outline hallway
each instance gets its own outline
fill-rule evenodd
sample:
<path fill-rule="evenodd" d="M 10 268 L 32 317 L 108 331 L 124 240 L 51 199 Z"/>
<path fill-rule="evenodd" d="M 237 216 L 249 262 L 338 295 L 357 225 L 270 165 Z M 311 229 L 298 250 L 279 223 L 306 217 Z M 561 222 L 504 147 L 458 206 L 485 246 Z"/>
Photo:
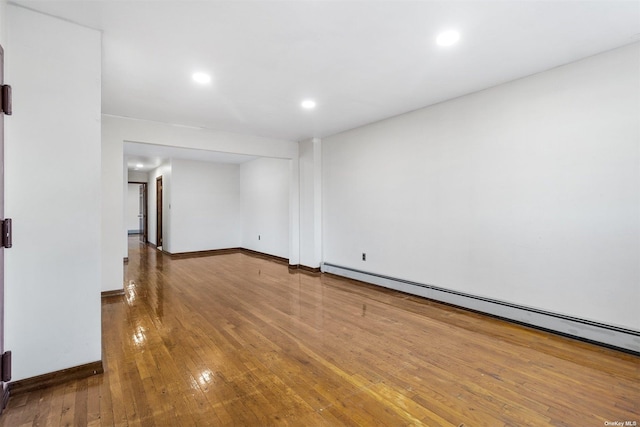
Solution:
<path fill-rule="evenodd" d="M 433 426 L 564 425 L 601 426 L 606 421 L 640 421 L 640 368 L 639 357 L 541 332 L 405 294 L 338 278 L 289 271 L 286 265 L 240 253 L 175 260 L 136 240 L 136 236 L 130 238 L 129 264 L 125 267 L 125 296 L 103 298 L 103 348 L 104 374 L 13 397 L 0 420 L 0 426 L 50 425 L 95 426 L 192 426 L 215 425 L 261 426 L 422 425 Z"/>

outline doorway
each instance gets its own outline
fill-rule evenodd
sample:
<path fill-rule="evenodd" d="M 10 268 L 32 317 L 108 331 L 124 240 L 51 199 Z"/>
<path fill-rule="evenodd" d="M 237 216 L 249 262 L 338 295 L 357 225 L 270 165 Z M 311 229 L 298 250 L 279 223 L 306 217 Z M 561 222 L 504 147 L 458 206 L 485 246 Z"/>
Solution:
<path fill-rule="evenodd" d="M 156 226 L 156 242 L 157 248 L 161 250 L 163 245 L 163 233 L 162 235 L 163 226 L 162 222 L 163 216 L 163 208 L 162 210 L 163 202 L 163 180 L 161 175 L 156 178 L 156 219 L 157 217 Z"/>
<path fill-rule="evenodd" d="M 147 205 L 147 182 L 129 181 L 128 184 L 127 209 L 127 230 L 129 235 L 139 235 L 140 242 L 144 243 L 148 243 L 148 228 Z"/>

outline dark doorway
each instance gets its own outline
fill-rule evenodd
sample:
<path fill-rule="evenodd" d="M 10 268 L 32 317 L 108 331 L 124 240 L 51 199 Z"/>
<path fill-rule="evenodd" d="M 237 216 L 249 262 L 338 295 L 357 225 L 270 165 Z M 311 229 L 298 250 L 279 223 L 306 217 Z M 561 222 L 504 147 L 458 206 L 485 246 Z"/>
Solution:
<path fill-rule="evenodd" d="M 163 183 L 162 176 L 156 177 L 156 215 L 157 219 L 156 224 L 156 247 L 161 248 L 163 244 L 163 237 L 162 233 L 163 225 L 162 227 L 163 211 L 162 207 L 163 205 Z"/>

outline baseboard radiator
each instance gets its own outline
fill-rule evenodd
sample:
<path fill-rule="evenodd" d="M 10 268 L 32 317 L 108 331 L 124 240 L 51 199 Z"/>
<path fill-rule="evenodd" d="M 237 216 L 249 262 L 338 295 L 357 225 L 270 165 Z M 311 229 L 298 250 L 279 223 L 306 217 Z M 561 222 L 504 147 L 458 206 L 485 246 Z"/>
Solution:
<path fill-rule="evenodd" d="M 322 272 L 332 274 L 388 288 L 480 312 L 560 334 L 614 348 L 640 355 L 640 332 L 632 330 L 604 324 L 500 301 L 481 297 L 428 285 L 340 266 L 324 262 L 322 266 Z"/>

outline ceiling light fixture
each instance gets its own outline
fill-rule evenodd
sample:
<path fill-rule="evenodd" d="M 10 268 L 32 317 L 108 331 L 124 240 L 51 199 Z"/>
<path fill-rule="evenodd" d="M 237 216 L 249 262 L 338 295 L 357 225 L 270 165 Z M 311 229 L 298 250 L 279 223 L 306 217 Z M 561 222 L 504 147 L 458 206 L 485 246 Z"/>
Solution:
<path fill-rule="evenodd" d="M 459 41 L 460 37 L 460 32 L 453 30 L 449 30 L 439 34 L 436 39 L 436 43 L 441 46 L 450 46 L 454 44 Z"/>
<path fill-rule="evenodd" d="M 308 99 L 303 101 L 302 100 L 301 107 L 305 109 L 312 109 L 316 107 L 316 103 L 314 100 Z"/>
<path fill-rule="evenodd" d="M 137 164 L 136 165 L 137 168 L 142 168 L 143 166 L 143 164 L 139 163 Z"/>
<path fill-rule="evenodd" d="M 201 84 L 209 84 L 211 81 L 211 77 L 209 74 L 201 72 L 197 72 L 192 75 L 193 80 L 198 83 Z"/>

